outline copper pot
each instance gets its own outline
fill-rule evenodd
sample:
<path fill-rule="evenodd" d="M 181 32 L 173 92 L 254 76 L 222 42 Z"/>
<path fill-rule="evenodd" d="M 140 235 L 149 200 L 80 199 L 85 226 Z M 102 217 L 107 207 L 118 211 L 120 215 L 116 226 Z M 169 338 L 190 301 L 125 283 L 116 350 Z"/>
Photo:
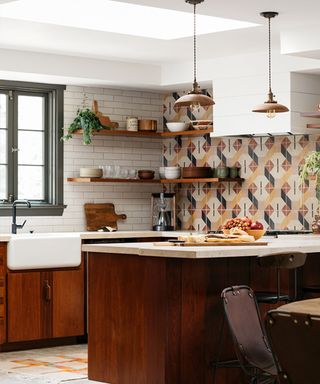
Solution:
<path fill-rule="evenodd" d="M 157 131 L 157 120 L 147 119 L 140 119 L 138 123 L 138 130 L 141 131 Z"/>

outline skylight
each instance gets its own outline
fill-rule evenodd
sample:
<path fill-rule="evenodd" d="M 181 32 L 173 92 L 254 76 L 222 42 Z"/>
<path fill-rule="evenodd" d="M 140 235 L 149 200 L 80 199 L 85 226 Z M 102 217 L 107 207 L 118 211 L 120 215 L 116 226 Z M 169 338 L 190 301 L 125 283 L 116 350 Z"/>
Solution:
<path fill-rule="evenodd" d="M 193 17 L 192 13 L 171 10 L 139 5 L 107 0 L 19 0 L 0 5 L 0 17 L 72 27 L 122 34 L 166 40 L 177 39 L 193 35 Z M 258 25 L 251 23 L 197 14 L 197 34 L 204 34 L 251 27 Z M 202 12 L 200 5 L 197 12 Z"/>

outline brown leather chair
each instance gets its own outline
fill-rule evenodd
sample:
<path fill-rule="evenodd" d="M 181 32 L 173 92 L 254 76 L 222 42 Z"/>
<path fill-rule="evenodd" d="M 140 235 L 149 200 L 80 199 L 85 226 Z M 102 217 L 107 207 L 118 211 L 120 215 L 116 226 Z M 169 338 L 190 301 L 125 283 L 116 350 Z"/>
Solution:
<path fill-rule="evenodd" d="M 302 267 L 305 263 L 307 255 L 301 252 L 280 252 L 282 253 L 269 254 L 258 256 L 257 259 L 258 265 L 264 268 L 273 268 L 276 273 L 276 291 L 272 292 L 265 292 L 255 291 L 256 298 L 259 303 L 274 304 L 280 302 L 287 302 L 297 300 L 298 295 L 297 272 L 297 268 Z M 287 293 L 283 293 L 281 289 L 280 278 L 280 274 L 283 269 L 289 270 L 293 270 L 294 274 L 294 292 L 291 296 Z"/>
<path fill-rule="evenodd" d="M 223 302 L 224 313 L 234 342 L 235 351 L 238 359 L 238 364 L 243 370 L 250 380 L 250 383 L 277 383 L 277 369 L 266 337 L 263 329 L 257 304 L 254 293 L 248 286 L 235 286 L 224 289 L 221 295 Z M 214 369 L 221 367 L 229 367 L 223 362 L 216 362 Z"/>
<path fill-rule="evenodd" d="M 269 311 L 265 321 L 266 329 L 272 349 L 275 354 L 276 363 L 278 367 L 280 383 L 295 384 L 320 384 L 320 378 L 319 358 L 320 354 L 320 299 L 305 300 L 284 305 L 275 310 Z"/>

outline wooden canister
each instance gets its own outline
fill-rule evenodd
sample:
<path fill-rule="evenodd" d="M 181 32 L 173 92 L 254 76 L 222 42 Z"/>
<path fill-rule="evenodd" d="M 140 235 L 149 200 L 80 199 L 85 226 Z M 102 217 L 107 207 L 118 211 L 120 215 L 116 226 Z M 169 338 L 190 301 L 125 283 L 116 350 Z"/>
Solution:
<path fill-rule="evenodd" d="M 147 119 L 143 119 L 139 120 L 139 131 L 157 131 L 157 120 Z"/>

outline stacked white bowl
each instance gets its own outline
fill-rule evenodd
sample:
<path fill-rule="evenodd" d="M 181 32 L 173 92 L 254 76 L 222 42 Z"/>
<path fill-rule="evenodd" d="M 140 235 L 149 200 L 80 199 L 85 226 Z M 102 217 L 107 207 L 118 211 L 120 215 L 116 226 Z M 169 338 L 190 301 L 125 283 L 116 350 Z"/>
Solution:
<path fill-rule="evenodd" d="M 167 168 L 163 166 L 159 168 L 159 175 L 160 179 L 164 179 L 165 177 L 165 168 Z"/>
<path fill-rule="evenodd" d="M 165 167 L 164 172 L 165 178 L 168 179 L 176 179 L 180 178 L 181 172 L 181 170 L 179 166 L 176 166 L 172 167 Z"/>
<path fill-rule="evenodd" d="M 98 178 L 102 177 L 103 173 L 103 170 L 100 168 L 80 168 L 80 177 L 87 177 Z"/>
<path fill-rule="evenodd" d="M 178 122 L 167 122 L 166 125 L 169 131 L 174 132 L 179 132 L 184 131 L 188 129 L 190 125 L 190 123 Z"/>

